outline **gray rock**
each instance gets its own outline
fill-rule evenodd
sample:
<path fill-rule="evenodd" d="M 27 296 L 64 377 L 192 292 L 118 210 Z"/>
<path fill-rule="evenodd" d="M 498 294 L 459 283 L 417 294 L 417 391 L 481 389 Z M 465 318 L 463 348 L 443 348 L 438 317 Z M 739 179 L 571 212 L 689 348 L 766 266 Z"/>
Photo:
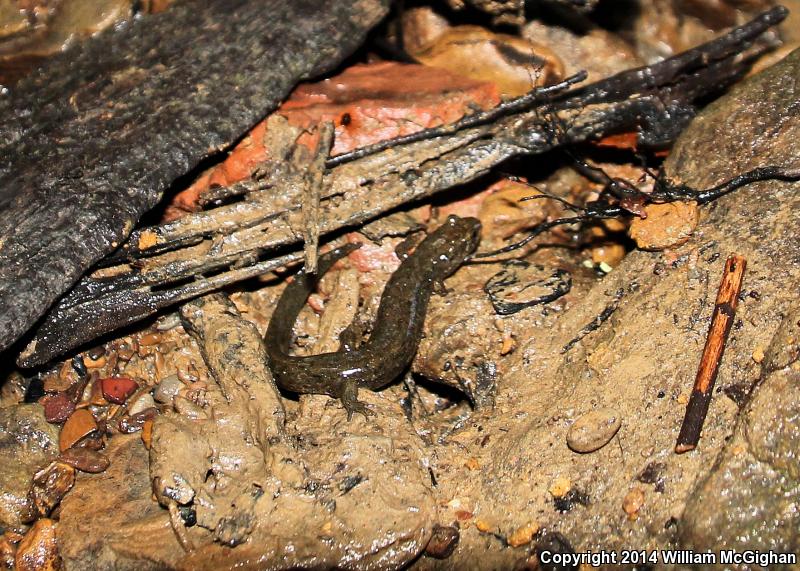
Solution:
<path fill-rule="evenodd" d="M 28 492 L 35 472 L 49 463 L 58 453 L 58 428 L 46 422 L 42 407 L 36 403 L 0 408 L 0 528 L 19 524 L 28 518 Z"/>
<path fill-rule="evenodd" d="M 710 222 L 721 216 L 738 218 L 749 230 L 748 242 L 758 243 L 761 256 L 754 256 L 749 275 L 751 288 L 767 268 L 766 260 L 785 265 L 786 271 L 780 287 L 792 305 L 782 312 L 786 316 L 770 342 L 763 361 L 759 382 L 740 418 L 734 434 L 709 473 L 690 495 L 679 527 L 682 546 L 694 549 L 751 549 L 796 552 L 800 544 L 800 516 L 796 507 L 800 501 L 800 431 L 796 420 L 800 412 L 800 371 L 798 367 L 797 337 L 800 309 L 795 302 L 797 254 L 791 203 L 796 202 L 800 183 L 769 181 L 742 191 L 737 208 L 728 208 L 725 200 L 710 216 Z M 795 51 L 777 64 L 742 83 L 728 95 L 709 107 L 685 132 L 667 165 L 689 185 L 703 187 L 755 167 L 769 165 L 796 166 L 800 152 L 800 83 L 800 50 Z M 754 211 L 770 214 L 753 218 Z"/>

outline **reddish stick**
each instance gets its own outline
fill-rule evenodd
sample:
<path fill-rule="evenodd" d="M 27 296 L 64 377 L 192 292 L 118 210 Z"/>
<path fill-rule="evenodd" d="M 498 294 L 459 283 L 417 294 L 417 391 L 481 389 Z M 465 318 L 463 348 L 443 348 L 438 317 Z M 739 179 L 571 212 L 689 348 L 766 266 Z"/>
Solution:
<path fill-rule="evenodd" d="M 734 254 L 727 259 L 717 297 L 711 323 L 692 392 L 675 448 L 675 453 L 683 453 L 696 448 L 708 410 L 719 366 L 733 321 L 746 265 L 746 260 L 742 257 Z"/>

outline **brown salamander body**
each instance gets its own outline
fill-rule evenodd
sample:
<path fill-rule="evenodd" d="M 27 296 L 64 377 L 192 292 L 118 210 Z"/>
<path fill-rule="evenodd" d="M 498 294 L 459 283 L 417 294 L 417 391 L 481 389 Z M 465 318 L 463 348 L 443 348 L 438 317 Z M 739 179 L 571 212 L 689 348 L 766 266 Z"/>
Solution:
<path fill-rule="evenodd" d="M 359 246 L 351 244 L 322 255 L 317 275 L 298 274 L 293 282 L 287 286 L 277 305 L 269 324 L 265 340 L 270 367 L 280 387 L 298 393 L 326 394 L 341 399 L 349 417 L 355 412 L 370 413 L 366 406 L 357 400 L 358 388 L 378 389 L 396 379 L 410 363 L 417 349 L 429 300 L 435 287 L 454 272 L 478 246 L 481 225 L 477 219 L 450 216 L 445 223 L 423 240 L 412 254 L 403 260 L 384 288 L 373 329 L 368 341 L 352 351 L 340 351 L 308 356 L 294 356 L 290 354 L 293 324 L 318 279 L 337 261 Z"/>

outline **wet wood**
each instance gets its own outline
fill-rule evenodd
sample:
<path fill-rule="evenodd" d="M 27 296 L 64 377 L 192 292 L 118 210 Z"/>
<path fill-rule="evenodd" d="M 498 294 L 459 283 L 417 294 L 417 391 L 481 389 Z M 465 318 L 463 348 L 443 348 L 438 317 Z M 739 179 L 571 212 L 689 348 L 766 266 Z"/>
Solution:
<path fill-rule="evenodd" d="M 732 255 L 727 259 L 717 297 L 708 334 L 693 389 L 675 448 L 675 453 L 683 453 L 696 448 L 709 407 L 720 363 L 724 353 L 726 343 L 734 318 L 747 261 L 739 255 Z"/>
<path fill-rule="evenodd" d="M 297 82 L 333 68 L 360 44 L 367 30 L 384 15 L 389 1 L 328 2 L 324 0 L 200 0 L 181 2 L 168 12 L 128 22 L 59 56 L 0 99 L 0 350 L 14 342 L 93 264 L 122 243 L 142 214 L 154 206 L 170 184 L 211 154 L 227 146 L 275 107 Z"/>

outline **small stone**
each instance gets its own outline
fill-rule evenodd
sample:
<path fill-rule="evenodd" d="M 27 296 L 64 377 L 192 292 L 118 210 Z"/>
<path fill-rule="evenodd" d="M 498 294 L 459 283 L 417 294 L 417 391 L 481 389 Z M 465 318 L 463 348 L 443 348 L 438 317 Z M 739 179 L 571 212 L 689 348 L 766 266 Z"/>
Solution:
<path fill-rule="evenodd" d="M 463 510 L 456 510 L 455 513 L 456 519 L 463 522 L 471 520 L 475 516 L 471 511 L 461 509 Z"/>
<path fill-rule="evenodd" d="M 86 354 L 83 358 L 84 365 L 88 368 L 94 369 L 103 367 L 107 363 L 107 359 L 105 355 L 101 355 L 94 358 Z"/>
<path fill-rule="evenodd" d="M 136 432 L 142 429 L 146 421 L 155 417 L 158 413 L 156 408 L 151 407 L 139 412 L 134 415 L 128 415 L 121 418 L 118 424 L 119 431 L 125 434 L 128 434 Z"/>
<path fill-rule="evenodd" d="M 144 424 L 142 429 L 142 433 L 141 437 L 144 445 L 147 450 L 150 450 L 152 442 L 152 434 L 154 422 L 153 419 L 148 419 Z"/>
<path fill-rule="evenodd" d="M 15 555 L 15 571 L 59 571 L 63 566 L 59 555 L 56 537 L 56 524 L 52 519 L 43 518 L 36 521 L 20 542 Z"/>
<path fill-rule="evenodd" d="M 178 413 L 191 420 L 207 419 L 208 417 L 203 408 L 199 406 L 192 401 L 182 396 L 176 396 L 174 400 L 174 408 Z"/>
<path fill-rule="evenodd" d="M 104 398 L 110 402 L 117 404 L 124 404 L 128 398 L 135 393 L 139 386 L 137 382 L 128 377 L 107 377 L 100 380 L 100 385 Z"/>
<path fill-rule="evenodd" d="M 645 208 L 646 218 L 635 217 L 631 223 L 629 230 L 629 235 L 641 250 L 660 250 L 677 247 L 688 240 L 699 222 L 699 209 L 696 201 L 689 202 L 677 202 L 658 204 L 648 204 Z"/>
<path fill-rule="evenodd" d="M 40 404 L 44 407 L 44 414 L 48 423 L 59 424 L 66 421 L 75 409 L 75 404 L 67 393 L 63 393 L 51 394 L 46 395 L 40 400 Z"/>
<path fill-rule="evenodd" d="M 645 502 L 645 492 L 639 487 L 635 487 L 628 492 L 623 500 L 622 506 L 629 519 L 634 520 L 638 518 L 638 514 Z"/>
<path fill-rule="evenodd" d="M 764 348 L 760 345 L 755 348 L 752 354 L 753 361 L 759 364 L 764 360 L 765 355 Z"/>
<path fill-rule="evenodd" d="M 29 495 L 29 499 L 38 516 L 43 517 L 49 515 L 53 508 L 58 505 L 75 483 L 75 471 L 73 467 L 67 464 L 59 462 L 54 462 L 34 475 L 33 482 Z"/>
<path fill-rule="evenodd" d="M 470 457 L 466 462 L 465 465 L 468 469 L 474 471 L 474 470 L 478 470 L 480 468 L 480 464 L 478 460 L 474 457 Z"/>
<path fill-rule="evenodd" d="M 534 535 L 539 531 L 540 527 L 536 522 L 530 522 L 525 525 L 518 528 L 507 537 L 507 542 L 510 546 L 515 548 L 530 543 L 532 540 Z"/>
<path fill-rule="evenodd" d="M 460 541 L 460 533 L 458 528 L 454 526 L 442 526 L 437 524 L 433 528 L 431 538 L 424 551 L 424 555 L 437 559 L 445 559 L 451 556 Z"/>
<path fill-rule="evenodd" d="M 171 375 L 162 379 L 156 387 L 153 396 L 156 402 L 164 404 L 171 404 L 175 397 L 184 386 L 177 375 Z"/>
<path fill-rule="evenodd" d="M 677 403 L 681 405 L 685 405 L 688 404 L 689 400 L 689 396 L 687 394 L 683 393 L 677 397 Z"/>
<path fill-rule="evenodd" d="M 503 338 L 500 354 L 504 356 L 510 353 L 514 350 L 516 344 L 513 336 L 509 335 Z"/>
<path fill-rule="evenodd" d="M 97 424 L 91 412 L 85 409 L 77 409 L 69 418 L 65 423 L 61 431 L 59 438 L 59 447 L 62 452 L 70 448 L 83 438 L 97 429 Z"/>
<path fill-rule="evenodd" d="M 128 413 L 130 416 L 134 416 L 147 409 L 151 408 L 155 408 L 156 404 L 152 396 L 149 392 L 145 392 L 138 397 L 135 401 L 130 403 L 128 407 Z"/>
<path fill-rule="evenodd" d="M 572 487 L 572 484 L 570 479 L 564 476 L 558 476 L 549 487 L 549 491 L 551 495 L 555 498 L 560 498 L 565 496 L 569 492 Z"/>
<path fill-rule="evenodd" d="M 595 451 L 603 447 L 611 440 L 621 427 L 621 416 L 618 411 L 612 408 L 601 408 L 589 412 L 578 418 L 570 428 L 567 434 L 567 444 L 574 452 L 587 453 Z"/>
<path fill-rule="evenodd" d="M 108 457 L 96 451 L 86 448 L 72 448 L 63 452 L 59 457 L 59 461 L 81 471 L 88 473 L 100 473 L 106 470 L 110 465 L 110 461 Z"/>
<path fill-rule="evenodd" d="M 161 333 L 150 333 L 142 336 L 139 340 L 140 346 L 152 346 L 157 344 L 161 342 L 162 338 Z"/>
<path fill-rule="evenodd" d="M 490 523 L 486 520 L 478 518 L 475 522 L 476 529 L 482 533 L 487 533 L 491 531 L 492 527 Z"/>

